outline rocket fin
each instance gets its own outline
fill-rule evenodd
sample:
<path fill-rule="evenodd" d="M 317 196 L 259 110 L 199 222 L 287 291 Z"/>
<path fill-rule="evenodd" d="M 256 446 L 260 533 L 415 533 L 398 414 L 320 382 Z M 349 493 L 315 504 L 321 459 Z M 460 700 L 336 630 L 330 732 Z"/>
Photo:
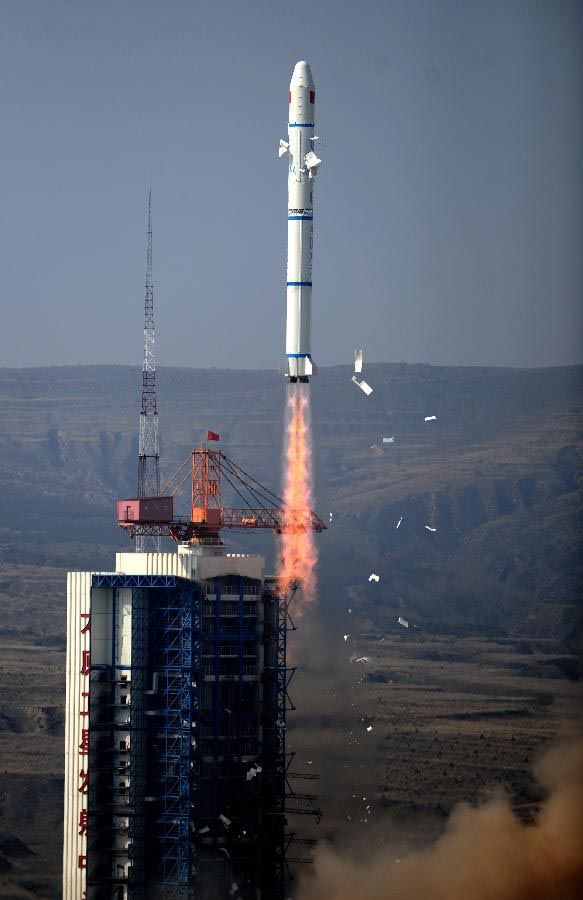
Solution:
<path fill-rule="evenodd" d="M 280 159 L 289 149 L 289 144 L 285 141 L 282 139 L 280 139 L 279 144 L 278 154 Z"/>

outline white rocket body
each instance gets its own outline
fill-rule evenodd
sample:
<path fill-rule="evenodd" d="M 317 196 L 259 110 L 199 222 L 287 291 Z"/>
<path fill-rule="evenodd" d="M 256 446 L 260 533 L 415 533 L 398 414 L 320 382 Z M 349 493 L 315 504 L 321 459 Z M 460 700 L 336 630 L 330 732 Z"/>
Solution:
<path fill-rule="evenodd" d="M 308 382 L 313 371 L 311 352 L 311 303 L 312 281 L 313 217 L 313 195 L 314 179 L 321 162 L 314 152 L 315 100 L 315 88 L 309 65 L 303 60 L 295 65 L 289 89 L 289 108 L 288 141 L 280 141 L 280 156 L 289 153 L 288 200 L 287 310 L 286 325 L 286 376 L 292 381 Z"/>

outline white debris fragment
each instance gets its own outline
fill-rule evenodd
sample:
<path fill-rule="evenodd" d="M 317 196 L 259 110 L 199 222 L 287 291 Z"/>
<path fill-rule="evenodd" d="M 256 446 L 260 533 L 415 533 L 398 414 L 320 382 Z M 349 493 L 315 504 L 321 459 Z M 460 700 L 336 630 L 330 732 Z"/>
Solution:
<path fill-rule="evenodd" d="M 199 830 L 198 832 L 200 835 L 207 834 L 210 830 L 209 826 L 205 826 Z"/>
<path fill-rule="evenodd" d="M 347 611 L 349 613 L 347 614 L 351 614 L 352 613 L 352 609 L 350 608 L 349 607 Z"/>
<path fill-rule="evenodd" d="M 378 583 L 381 577 L 374 573 L 371 573 L 368 579 L 369 582 L 374 581 Z"/>
<path fill-rule="evenodd" d="M 221 846 L 220 848 L 219 846 L 219 851 L 223 852 L 229 859 L 231 858 L 229 853 L 227 849 L 226 848 Z"/>
<path fill-rule="evenodd" d="M 364 380 L 359 381 L 355 376 L 352 376 L 352 381 L 368 396 L 373 392 L 373 388 Z"/>
<path fill-rule="evenodd" d="M 354 354 L 354 369 L 355 373 L 361 373 L 363 365 L 363 349 L 362 348 L 358 349 L 355 349 Z"/>
<path fill-rule="evenodd" d="M 395 438 L 394 436 L 388 437 L 384 437 L 383 435 L 382 440 L 382 442 L 383 444 L 388 443 L 393 443 L 395 442 Z"/>
<path fill-rule="evenodd" d="M 373 730 L 373 726 L 372 725 L 368 725 L 366 729 L 367 732 L 371 732 Z"/>
<path fill-rule="evenodd" d="M 398 618 L 398 623 L 402 626 L 406 628 L 409 628 L 409 621 L 401 617 Z"/>
<path fill-rule="evenodd" d="M 332 522 L 333 517 L 333 513 L 331 512 L 329 512 L 329 521 Z"/>
<path fill-rule="evenodd" d="M 344 640 L 346 643 L 351 634 L 347 633 L 343 635 Z"/>
<path fill-rule="evenodd" d="M 424 419 L 425 422 L 434 421 L 438 420 L 436 415 L 429 415 L 431 416 L 426 416 Z"/>
<path fill-rule="evenodd" d="M 247 771 L 246 776 L 246 781 L 250 781 L 262 772 L 262 768 L 259 764 L 255 764 Z"/>
<path fill-rule="evenodd" d="M 428 532 L 434 533 L 438 530 L 437 529 L 426 524 L 424 526 L 426 530 L 430 531 Z"/>
<path fill-rule="evenodd" d="M 218 817 L 219 819 L 222 823 L 225 828 L 228 829 L 232 823 L 230 819 L 228 817 L 221 813 Z"/>
<path fill-rule="evenodd" d="M 365 656 L 360 657 L 356 657 L 354 656 L 350 658 L 353 663 L 360 663 L 367 664 L 370 662 L 370 658 Z"/>
<path fill-rule="evenodd" d="M 403 516 L 401 516 L 398 521 L 396 525 L 397 530 L 400 526 L 403 520 Z"/>

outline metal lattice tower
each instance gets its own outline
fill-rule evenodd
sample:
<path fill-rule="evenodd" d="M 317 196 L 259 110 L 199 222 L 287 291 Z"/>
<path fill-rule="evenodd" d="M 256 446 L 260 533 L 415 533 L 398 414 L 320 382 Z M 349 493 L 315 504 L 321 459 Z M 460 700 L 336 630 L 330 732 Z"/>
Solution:
<path fill-rule="evenodd" d="M 158 422 L 156 391 L 156 375 L 153 285 L 152 278 L 152 240 L 151 191 L 150 187 L 148 197 L 145 298 L 144 343 L 144 355 L 142 377 L 142 395 L 139 434 L 138 497 L 157 496 L 160 490 Z M 135 548 L 137 552 L 160 551 L 160 537 L 137 536 Z"/>

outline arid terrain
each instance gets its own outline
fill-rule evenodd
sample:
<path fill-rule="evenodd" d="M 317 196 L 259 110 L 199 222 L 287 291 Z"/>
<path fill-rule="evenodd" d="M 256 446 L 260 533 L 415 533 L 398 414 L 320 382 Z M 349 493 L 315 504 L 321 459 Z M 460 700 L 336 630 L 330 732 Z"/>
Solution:
<path fill-rule="evenodd" d="M 297 802 L 298 808 L 323 811 L 321 822 L 314 815 L 290 816 L 290 823 L 301 841 L 292 843 L 289 854 L 295 874 L 306 867 L 295 860 L 312 858 L 309 840 L 329 842 L 350 855 L 389 843 L 399 852 L 430 843 L 440 833 L 451 810 L 461 801 L 478 803 L 499 787 L 506 790 L 518 815 L 528 821 L 542 800 L 531 767 L 556 739 L 581 733 L 581 684 L 564 677 L 555 640 L 412 632 L 392 623 L 378 628 L 364 618 L 355 637 L 345 642 L 339 628 L 335 663 L 328 649 L 329 671 L 301 666 L 291 693 L 298 710 L 290 714 L 289 747 L 296 755 L 290 768 L 292 788 L 301 795 L 314 794 L 314 800 Z M 2 645 L 0 660 L 0 755 L 4 764 L 0 773 L 0 896 L 58 898 L 60 887 L 64 693 L 63 652 L 10 641 Z M 349 661 L 354 654 L 370 658 L 368 664 Z M 293 637 L 294 644 L 302 640 L 303 625 Z M 348 618 L 359 619 L 356 609 Z"/>
<path fill-rule="evenodd" d="M 310 858 L 314 839 L 354 855 L 378 846 L 415 847 L 434 841 L 457 802 L 475 803 L 503 787 L 522 820 L 533 816 L 542 798 L 531 766 L 556 740 L 581 732 L 582 434 L 582 369 L 535 370 L 443 369 L 425 366 L 376 365 L 365 373 L 376 391 L 367 399 L 351 384 L 349 367 L 323 370 L 313 389 L 318 513 L 332 526 L 321 536 L 318 613 L 297 611 L 298 630 L 290 636 L 290 658 L 298 670 L 289 690 L 297 710 L 289 716 L 290 784 L 303 799 L 289 800 L 290 826 L 302 840 L 289 847 L 294 872 L 308 869 L 295 860 Z M 109 568 L 126 539 L 113 524 L 113 499 L 135 490 L 138 372 L 123 367 L 74 367 L 43 370 L 0 370 L 0 486 L 3 498 L 0 544 L 0 897 L 54 899 L 60 894 L 64 699 L 65 577 L 66 568 Z M 163 470 L 170 474 L 209 429 L 218 430 L 227 455 L 278 491 L 282 388 L 275 373 L 163 370 L 160 377 Z M 228 537 L 241 550 L 260 550 L 273 560 L 273 537 Z M 294 807 L 321 815 L 292 815 Z M 394 444 L 382 445 L 382 436 L 395 436 Z"/>

